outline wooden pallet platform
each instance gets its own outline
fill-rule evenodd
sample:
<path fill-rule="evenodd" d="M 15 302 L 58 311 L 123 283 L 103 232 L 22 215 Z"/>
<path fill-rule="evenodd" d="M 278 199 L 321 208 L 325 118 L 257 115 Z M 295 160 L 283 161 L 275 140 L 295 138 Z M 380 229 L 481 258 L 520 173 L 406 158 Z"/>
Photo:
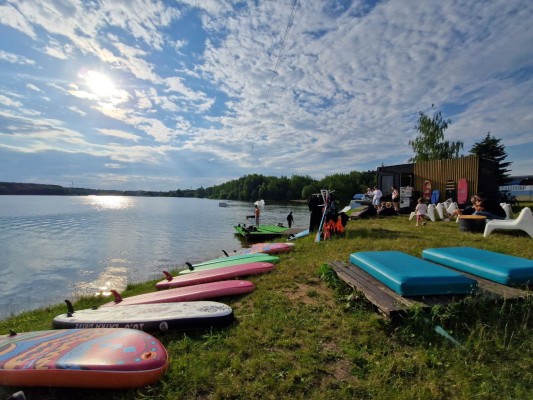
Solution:
<path fill-rule="evenodd" d="M 355 289 L 361 292 L 365 297 L 369 301 L 376 307 L 378 311 L 388 318 L 394 319 L 403 315 L 409 308 L 414 307 L 429 308 L 435 305 L 444 305 L 459 301 L 468 296 L 466 295 L 448 295 L 428 296 L 406 297 L 401 296 L 361 269 L 351 263 L 339 261 L 329 262 L 330 267 L 336 272 L 339 278 Z M 478 290 L 477 294 L 485 297 L 497 299 L 515 299 L 526 298 L 532 294 L 527 291 L 498 284 L 469 274 L 464 273 L 462 274 L 478 281 Z"/>

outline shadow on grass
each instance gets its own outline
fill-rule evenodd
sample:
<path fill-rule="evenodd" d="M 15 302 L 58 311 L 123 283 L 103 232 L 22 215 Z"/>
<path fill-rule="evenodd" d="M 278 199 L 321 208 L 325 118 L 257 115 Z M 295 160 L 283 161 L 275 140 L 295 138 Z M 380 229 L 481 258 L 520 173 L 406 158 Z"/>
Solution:
<path fill-rule="evenodd" d="M 519 299 L 495 299 L 480 294 L 476 294 L 446 305 L 437 305 L 428 309 L 418 309 L 414 308 L 407 311 L 404 316 L 388 326 L 389 334 L 395 337 L 400 343 L 428 347 L 431 343 L 448 342 L 462 348 L 473 348 L 486 347 L 492 351 L 507 351 L 511 342 L 519 349 L 523 345 L 529 341 L 528 336 L 533 324 L 531 316 L 533 309 L 533 296 Z"/>

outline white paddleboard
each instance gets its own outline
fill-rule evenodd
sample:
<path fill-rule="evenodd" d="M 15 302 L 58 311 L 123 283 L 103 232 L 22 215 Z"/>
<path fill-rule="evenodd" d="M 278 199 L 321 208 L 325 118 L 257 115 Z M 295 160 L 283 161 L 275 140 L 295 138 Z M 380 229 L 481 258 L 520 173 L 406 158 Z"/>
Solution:
<path fill-rule="evenodd" d="M 209 301 L 193 301 L 193 302 L 138 304 L 119 307 L 104 307 L 96 309 L 86 309 L 72 312 L 69 304 L 69 312 L 55 317 L 53 321 L 53 327 L 66 329 L 107 328 L 127 328 L 148 331 L 161 331 L 174 330 L 197 329 L 227 324 L 233 320 L 233 309 L 225 304 Z"/>

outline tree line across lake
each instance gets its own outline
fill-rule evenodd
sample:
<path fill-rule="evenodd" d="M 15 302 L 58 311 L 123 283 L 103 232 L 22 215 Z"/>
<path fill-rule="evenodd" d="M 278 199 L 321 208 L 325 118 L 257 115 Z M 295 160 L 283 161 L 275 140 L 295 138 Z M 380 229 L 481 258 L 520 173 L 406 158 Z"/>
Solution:
<path fill-rule="evenodd" d="M 314 193 L 319 193 L 320 189 L 335 190 L 335 196 L 338 200 L 349 201 L 355 193 L 364 193 L 367 188 L 375 185 L 376 179 L 376 171 L 359 172 L 353 171 L 349 173 L 340 173 L 327 176 L 319 181 L 308 176 L 293 175 L 289 178 L 284 176 L 278 177 L 253 174 L 210 187 L 193 189 L 180 189 L 165 192 L 155 191 L 129 191 L 107 190 L 65 187 L 57 185 L 25 183 L 0 182 L 0 195 L 112 195 L 166 197 L 185 197 L 248 201 L 255 201 L 260 199 L 279 202 L 295 200 L 307 200 Z"/>

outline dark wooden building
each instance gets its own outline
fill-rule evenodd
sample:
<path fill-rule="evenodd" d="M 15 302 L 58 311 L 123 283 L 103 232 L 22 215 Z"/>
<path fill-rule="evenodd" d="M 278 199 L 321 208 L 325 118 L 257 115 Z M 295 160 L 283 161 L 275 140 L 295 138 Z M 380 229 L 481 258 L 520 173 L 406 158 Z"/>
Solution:
<path fill-rule="evenodd" d="M 456 183 L 461 179 L 466 179 L 468 183 L 468 195 L 483 191 L 488 196 L 497 198 L 499 193 L 498 180 L 498 162 L 481 158 L 476 155 L 471 155 L 455 159 L 439 160 L 389 166 L 384 166 L 377 168 L 377 178 L 378 186 L 382 191 L 385 199 L 389 198 L 392 192 L 392 184 L 401 188 L 408 187 L 413 188 L 409 206 L 413 207 L 423 190 L 423 185 L 426 180 L 431 182 L 432 189 L 440 190 L 441 196 L 439 201 L 444 201 L 447 182 L 452 181 Z"/>

